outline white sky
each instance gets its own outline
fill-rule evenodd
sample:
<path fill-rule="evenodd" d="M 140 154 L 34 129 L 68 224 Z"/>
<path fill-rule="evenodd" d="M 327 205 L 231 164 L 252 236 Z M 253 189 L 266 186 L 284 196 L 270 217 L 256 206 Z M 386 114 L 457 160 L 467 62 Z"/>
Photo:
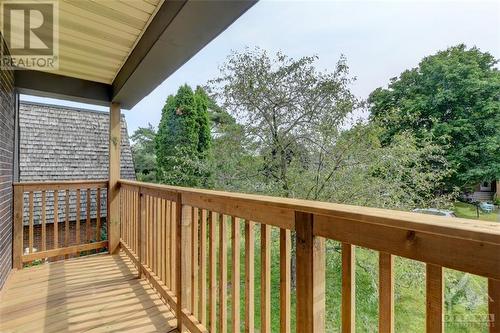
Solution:
<path fill-rule="evenodd" d="M 365 98 L 377 87 L 386 85 L 390 79 L 406 69 L 415 67 L 423 57 L 457 44 L 464 43 L 469 47 L 474 45 L 500 59 L 500 1 L 381 1 L 333 1 L 263 1 L 255 5 L 226 30 L 159 86 L 132 109 L 125 112 L 130 134 L 139 126 L 146 126 L 148 122 L 156 126 L 159 122 L 162 108 L 167 96 L 175 93 L 180 85 L 187 83 L 194 87 L 218 76 L 218 68 L 224 61 L 231 50 L 240 50 L 247 46 L 257 46 L 272 51 L 280 50 L 293 57 L 315 54 L 319 56 L 318 69 L 333 69 L 340 55 L 345 54 L 352 74 L 358 78 L 351 88 L 358 97 Z M 105 110 L 105 108 L 41 98 L 22 96 L 28 100 Z"/>

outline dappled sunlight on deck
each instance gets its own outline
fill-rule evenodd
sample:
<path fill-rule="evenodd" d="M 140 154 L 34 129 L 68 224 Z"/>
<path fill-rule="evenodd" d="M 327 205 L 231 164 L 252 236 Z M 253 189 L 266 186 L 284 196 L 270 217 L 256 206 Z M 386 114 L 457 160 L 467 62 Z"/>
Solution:
<path fill-rule="evenodd" d="M 115 255 L 98 255 L 52 263 L 13 272 L 4 289 L 0 294 L 0 332 L 110 332 L 170 332 L 176 328 L 176 320 L 173 314 L 147 282 L 137 278 L 137 270 L 127 256 L 122 253 Z"/>

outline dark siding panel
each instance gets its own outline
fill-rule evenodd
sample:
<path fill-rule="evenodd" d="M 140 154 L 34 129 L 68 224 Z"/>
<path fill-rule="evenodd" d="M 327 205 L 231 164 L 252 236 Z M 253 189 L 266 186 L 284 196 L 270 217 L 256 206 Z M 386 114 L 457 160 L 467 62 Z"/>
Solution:
<path fill-rule="evenodd" d="M 12 71 L 6 70 L 0 70 L 0 289 L 2 287 L 8 274 L 12 267 L 12 219 L 13 215 L 12 208 L 12 188 L 13 174 L 14 152 L 15 113 L 14 79 Z M 0 34 L 0 43 L 4 42 Z"/>

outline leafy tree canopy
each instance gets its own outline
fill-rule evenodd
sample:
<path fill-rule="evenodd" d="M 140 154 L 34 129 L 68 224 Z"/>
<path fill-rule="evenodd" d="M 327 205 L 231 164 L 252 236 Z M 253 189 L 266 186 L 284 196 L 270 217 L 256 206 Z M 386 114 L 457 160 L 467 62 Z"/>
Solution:
<path fill-rule="evenodd" d="M 199 87 L 194 92 L 189 86 L 185 85 L 180 87 L 176 95 L 170 95 L 167 99 L 162 111 L 162 116 L 156 138 L 156 153 L 158 164 L 158 180 L 167 184 L 198 187 L 207 186 L 210 181 L 210 173 L 206 162 L 208 158 L 211 141 L 209 118 L 207 113 L 209 99 L 204 90 Z"/>
<path fill-rule="evenodd" d="M 353 122 L 353 112 L 363 105 L 350 92 L 351 79 L 346 60 L 343 56 L 332 71 L 317 71 L 316 66 L 317 57 L 290 58 L 280 52 L 273 56 L 258 48 L 232 54 L 222 68 L 220 77 L 209 83 L 211 92 L 215 92 L 223 108 L 237 119 L 236 123 L 230 122 L 225 126 L 219 126 L 219 135 L 214 137 L 214 155 L 218 156 L 213 170 L 216 187 L 231 190 L 389 208 L 410 209 L 417 207 L 442 206 L 448 204 L 450 196 L 444 196 L 439 193 L 443 178 L 449 175 L 447 161 L 442 158 L 442 148 L 428 140 L 419 144 L 412 132 L 400 132 L 389 145 L 382 145 L 379 136 L 383 129 L 374 123 Z"/>
<path fill-rule="evenodd" d="M 465 45 L 459 45 L 423 59 L 417 68 L 405 71 L 397 78 L 392 79 L 387 89 L 377 88 L 369 97 L 371 118 L 376 121 L 385 129 L 381 135 L 382 144 L 388 144 L 401 133 L 409 131 L 415 135 L 419 143 L 425 141 L 431 141 L 444 148 L 444 153 L 454 172 L 446 181 L 449 186 L 467 187 L 484 180 L 491 180 L 500 177 L 500 71 L 495 67 L 498 62 L 492 55 L 475 48 L 467 49 Z"/>
<path fill-rule="evenodd" d="M 156 171 L 157 167 L 155 149 L 155 142 L 156 130 L 150 123 L 147 127 L 140 127 L 132 134 L 131 138 L 133 143 L 132 146 L 132 152 L 135 170 L 138 180 L 148 182 L 154 182 L 156 179 Z"/>

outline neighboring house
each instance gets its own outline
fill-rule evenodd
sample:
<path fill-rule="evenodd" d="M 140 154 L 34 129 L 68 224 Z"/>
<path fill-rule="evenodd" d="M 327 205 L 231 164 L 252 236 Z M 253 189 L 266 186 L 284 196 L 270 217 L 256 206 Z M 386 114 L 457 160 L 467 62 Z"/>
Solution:
<path fill-rule="evenodd" d="M 47 181 L 86 180 L 108 179 L 109 131 L 109 113 L 103 112 L 29 102 L 21 102 L 19 108 L 19 127 L 20 131 L 19 154 L 19 182 Z M 124 116 L 122 116 L 121 137 L 121 178 L 128 179 L 135 179 L 133 160 L 127 133 L 127 128 Z M 48 192 L 46 202 L 47 239 L 52 241 L 54 214 L 54 192 Z M 37 191 L 34 195 L 34 210 L 35 240 L 42 239 L 36 235 L 40 232 L 41 214 L 41 193 Z M 76 201 L 76 191 L 70 191 L 69 196 L 69 212 L 70 228 L 74 227 L 77 215 Z M 82 237 L 86 230 L 86 191 L 81 190 L 80 220 Z M 95 189 L 91 196 L 90 215 L 94 229 L 97 209 Z M 63 207 L 65 192 L 59 192 L 59 222 L 64 222 L 66 216 Z M 106 190 L 101 195 L 101 217 L 104 222 L 106 215 Z M 24 221 L 25 229 L 29 222 L 27 210 L 29 206 L 27 196 L 25 196 L 25 217 Z M 59 223 L 62 238 L 64 223 Z M 25 238 L 28 237 L 28 232 L 24 232 Z M 33 246 L 39 248 L 40 243 Z M 47 243 L 50 249 L 51 244 Z"/>
<path fill-rule="evenodd" d="M 470 199 L 474 201 L 492 201 L 494 198 L 499 197 L 500 189 L 500 180 L 494 180 L 490 181 L 484 181 L 476 185 L 473 192 L 470 195 Z"/>

